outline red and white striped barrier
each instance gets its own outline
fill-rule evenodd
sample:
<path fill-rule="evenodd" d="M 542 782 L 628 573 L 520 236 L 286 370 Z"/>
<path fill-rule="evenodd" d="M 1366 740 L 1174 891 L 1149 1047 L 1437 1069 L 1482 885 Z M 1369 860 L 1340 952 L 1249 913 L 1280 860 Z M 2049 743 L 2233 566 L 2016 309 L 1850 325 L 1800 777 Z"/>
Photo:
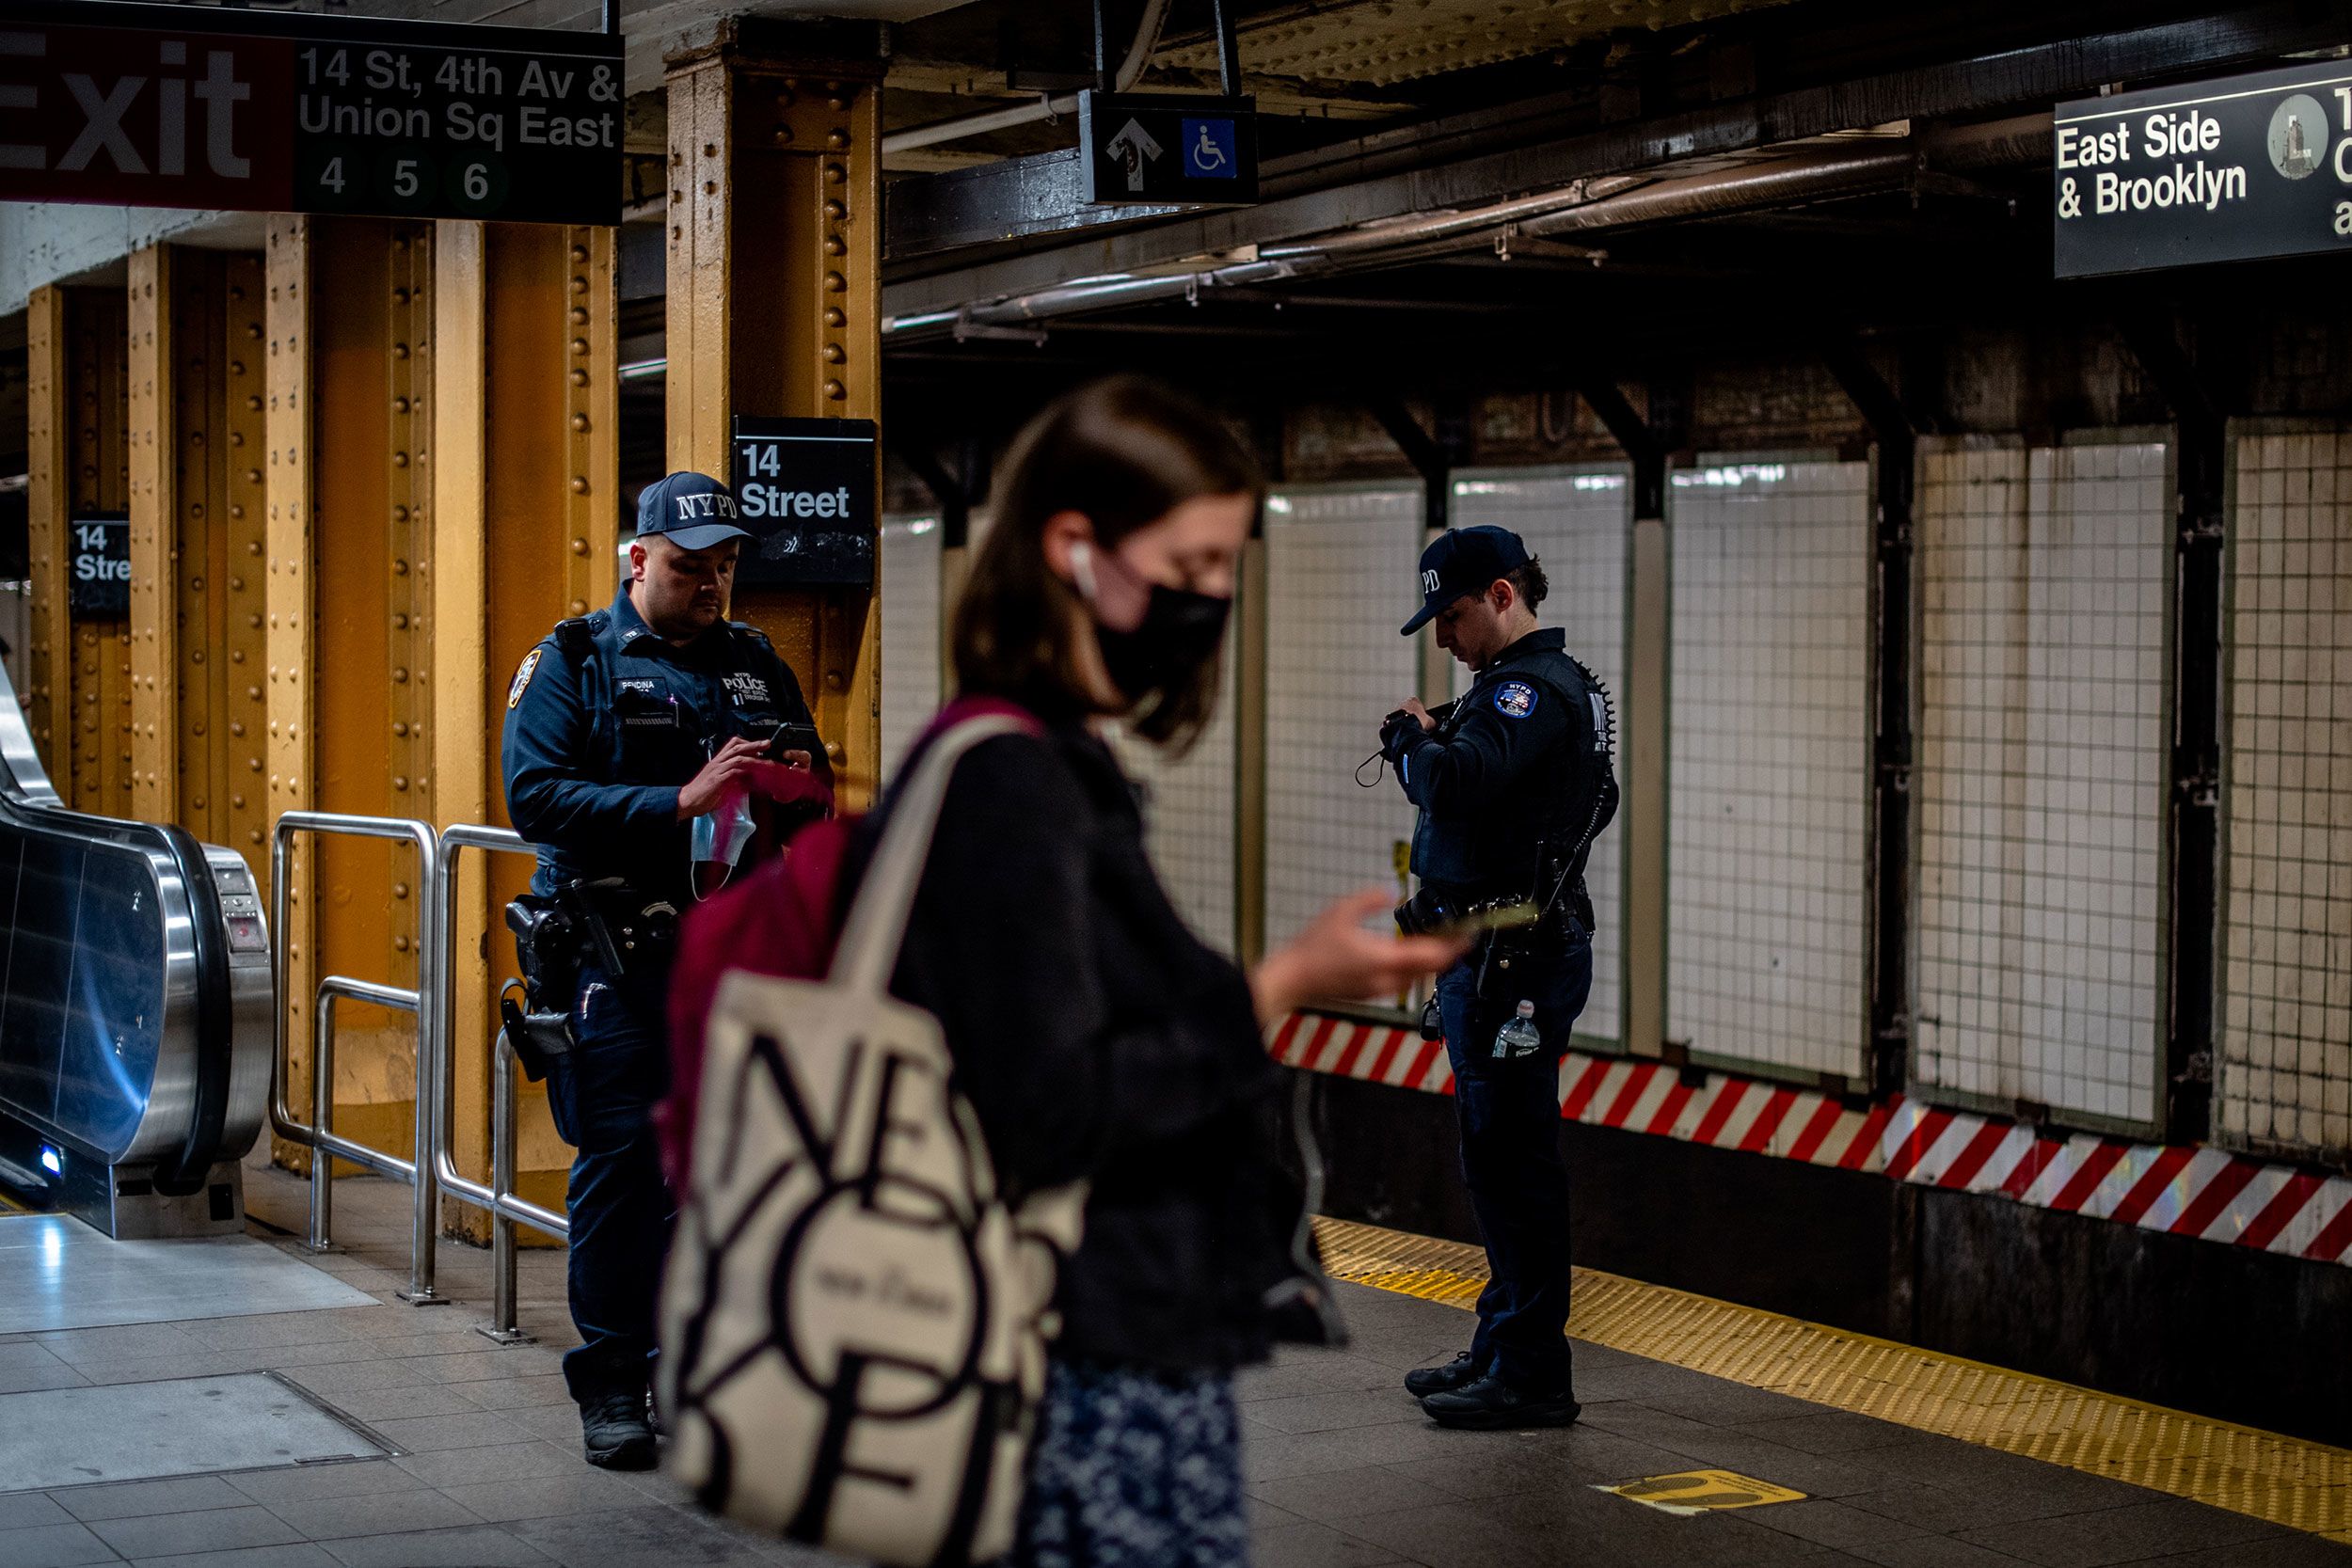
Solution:
<path fill-rule="evenodd" d="M 1822 1093 L 1721 1072 L 1678 1069 L 1655 1061 L 1597 1057 L 1571 1051 L 1560 1065 L 1560 1094 L 1564 1119 L 1888 1177 L 1937 1188 L 1999 1195 L 2029 1205 L 2318 1260 L 2352 1264 L 2352 1180 L 2208 1148 L 2151 1145 L 2085 1133 L 2065 1135 L 1979 1114 L 1941 1109 L 1899 1097 L 1863 1106 Z M 1415 1031 L 1301 1012 L 1286 1019 L 1272 1042 L 1275 1057 L 1289 1066 L 1431 1093 L 1453 1094 L 1454 1081 L 1443 1042 L 1422 1041 Z"/>

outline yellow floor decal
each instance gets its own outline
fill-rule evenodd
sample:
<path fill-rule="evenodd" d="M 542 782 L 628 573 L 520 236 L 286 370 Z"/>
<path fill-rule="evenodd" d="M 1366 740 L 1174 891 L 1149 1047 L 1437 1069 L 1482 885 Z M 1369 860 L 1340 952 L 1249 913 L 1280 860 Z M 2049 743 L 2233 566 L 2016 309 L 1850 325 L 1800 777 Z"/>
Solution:
<path fill-rule="evenodd" d="M 1597 1272 L 1576 1271 L 1572 1334 L 1581 1339 L 1744 1384 L 2215 1506 L 2352 1544 L 2352 1451 L 2264 1432 Z M 1477 1248 L 1342 1221 L 1318 1219 L 1317 1232 L 1331 1276 L 1469 1309 L 1486 1282 L 1483 1256 Z"/>
<path fill-rule="evenodd" d="M 1747 1508 L 1804 1499 L 1807 1495 L 1725 1470 L 1707 1469 L 1645 1478 L 1617 1485 L 1594 1488 L 1679 1516 L 1692 1516 L 1710 1512 Z"/>

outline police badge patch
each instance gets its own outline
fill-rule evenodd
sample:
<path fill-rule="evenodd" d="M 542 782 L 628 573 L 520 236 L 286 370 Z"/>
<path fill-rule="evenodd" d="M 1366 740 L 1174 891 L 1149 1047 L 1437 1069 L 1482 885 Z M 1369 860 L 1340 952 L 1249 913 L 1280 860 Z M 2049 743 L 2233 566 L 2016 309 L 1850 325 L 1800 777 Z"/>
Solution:
<path fill-rule="evenodd" d="M 544 651 L 543 647 L 534 647 L 526 657 L 519 667 L 512 682 L 506 706 L 511 710 L 517 705 L 529 684 Z"/>
<path fill-rule="evenodd" d="M 1518 681 L 1507 681 L 1497 689 L 1494 701 L 1495 707 L 1506 717 L 1522 720 L 1531 714 L 1536 703 L 1536 691 L 1531 684 Z"/>

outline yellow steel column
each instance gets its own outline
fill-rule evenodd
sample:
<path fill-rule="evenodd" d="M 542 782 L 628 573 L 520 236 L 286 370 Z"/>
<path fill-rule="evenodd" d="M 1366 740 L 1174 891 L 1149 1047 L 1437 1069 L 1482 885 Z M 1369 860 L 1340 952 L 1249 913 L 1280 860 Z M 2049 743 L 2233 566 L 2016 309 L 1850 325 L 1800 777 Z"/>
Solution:
<path fill-rule="evenodd" d="M 71 696 L 72 650 L 67 603 L 68 562 L 72 554 L 67 537 L 73 422 L 67 358 L 68 316 L 65 290 L 48 285 L 31 291 L 27 309 L 28 556 L 32 582 L 25 690 L 29 723 L 36 745 L 58 789 L 69 799 L 75 725 Z"/>
<path fill-rule="evenodd" d="M 508 825 L 499 751 L 512 673 L 556 620 L 608 603 L 613 592 L 618 523 L 617 309 L 612 230 L 450 222 L 439 225 L 436 252 L 433 621 L 435 802 L 439 821 Z M 516 970 L 502 908 L 528 881 L 528 862 L 502 856 L 487 867 L 471 858 L 461 881 L 457 938 L 454 1148 L 461 1165 L 487 1179 L 489 1050 L 496 1035 L 495 989 Z M 561 1207 L 569 1157 L 543 1111 L 543 1092 L 525 1084 L 517 1182 L 536 1201 Z M 478 1231 L 481 1216 L 469 1209 L 461 1223 Z"/>
<path fill-rule="evenodd" d="M 667 331 L 669 464 L 727 476 L 733 415 L 880 418 L 880 60 L 810 57 L 789 26 L 752 17 L 719 22 L 713 40 L 668 58 L 670 166 Z M 874 785 L 879 758 L 879 617 L 865 591 L 742 591 L 733 612 L 768 631 L 800 677 L 853 803 Z"/>
<path fill-rule="evenodd" d="M 428 561 L 431 226 L 370 220 L 288 219 L 273 222 L 270 253 L 269 552 L 271 798 L 276 810 L 312 809 L 373 816 L 432 817 L 428 751 L 431 670 L 424 657 Z M 310 987 L 323 972 L 413 986 L 417 912 L 424 895 L 412 851 L 385 842 L 331 838 L 311 846 L 297 894 L 309 963 L 295 963 L 287 1003 L 299 1010 L 294 1037 L 307 1039 Z M 413 1105 L 415 1021 L 356 1006 L 338 1019 L 338 1130 L 390 1150 L 408 1147 Z"/>
<path fill-rule="evenodd" d="M 124 511 L 128 499 L 127 305 L 122 291 L 52 287 L 35 291 L 28 314 L 30 470 L 27 494 L 33 578 L 31 691 L 36 736 L 47 735 L 45 759 L 60 797 L 77 809 L 117 816 L 131 813 L 131 695 L 128 622 L 121 618 L 72 618 L 68 604 L 72 518 L 91 511 Z"/>
<path fill-rule="evenodd" d="M 270 220 L 264 260 L 266 275 L 266 517 L 264 522 L 266 649 L 266 816 L 271 819 L 309 805 L 310 684 L 313 635 L 310 559 L 312 482 L 310 320 L 312 220 L 279 216 Z M 280 977 L 279 1006 L 289 1014 L 288 1099 L 296 1106 L 310 1105 L 310 1013 L 318 969 L 313 934 L 315 843 L 299 837 L 289 847 L 289 907 L 279 912 L 288 951 L 288 973 Z M 273 1137 L 278 1163 L 307 1169 L 308 1151 Z"/>
<path fill-rule="evenodd" d="M 175 248 L 151 245 L 133 253 L 129 261 L 128 324 L 130 439 L 129 548 L 132 690 L 132 813 L 150 822 L 174 821 L 179 757 L 176 671 L 179 646 L 177 524 L 184 478 L 200 496 L 203 475 L 186 474 L 178 459 L 176 420 L 178 353 L 173 291 L 177 273 Z"/>

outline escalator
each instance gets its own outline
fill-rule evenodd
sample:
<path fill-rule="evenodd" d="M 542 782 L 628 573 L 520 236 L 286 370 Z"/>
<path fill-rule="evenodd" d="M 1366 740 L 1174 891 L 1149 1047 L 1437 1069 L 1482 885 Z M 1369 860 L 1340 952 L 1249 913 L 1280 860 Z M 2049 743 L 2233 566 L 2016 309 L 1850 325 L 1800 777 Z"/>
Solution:
<path fill-rule="evenodd" d="M 0 671 L 0 1182 L 22 1206 L 72 1212 L 117 1238 L 201 1235 L 243 1228 L 240 1159 L 252 1148 L 266 1115 L 272 1055 L 270 954 L 260 895 L 241 856 L 170 827 L 89 816 L 65 808 L 46 775 L 6 673 Z"/>

